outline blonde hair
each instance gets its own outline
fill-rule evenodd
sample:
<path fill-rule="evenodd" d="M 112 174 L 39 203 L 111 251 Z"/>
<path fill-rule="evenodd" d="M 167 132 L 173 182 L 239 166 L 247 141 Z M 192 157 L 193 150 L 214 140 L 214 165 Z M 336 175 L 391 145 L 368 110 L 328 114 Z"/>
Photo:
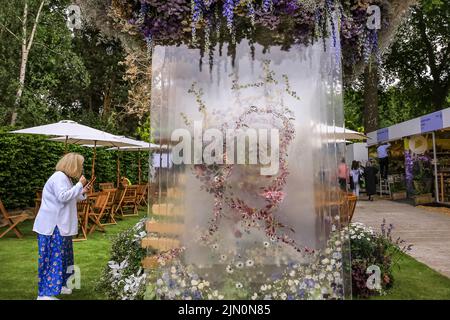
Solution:
<path fill-rule="evenodd" d="M 65 155 L 58 161 L 58 162 L 56 166 L 56 171 L 60 171 L 73 178 L 79 178 L 82 174 L 84 160 L 83 156 L 77 153 L 69 153 Z"/>

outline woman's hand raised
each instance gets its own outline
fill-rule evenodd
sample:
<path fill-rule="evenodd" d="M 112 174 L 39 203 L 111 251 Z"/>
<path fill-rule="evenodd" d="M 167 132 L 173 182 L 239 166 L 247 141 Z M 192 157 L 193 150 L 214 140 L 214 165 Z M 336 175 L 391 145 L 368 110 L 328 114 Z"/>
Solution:
<path fill-rule="evenodd" d="M 79 180 L 79 182 L 81 182 L 84 188 L 85 185 L 86 187 L 87 181 L 87 179 L 83 176 L 85 175 L 82 175 Z"/>

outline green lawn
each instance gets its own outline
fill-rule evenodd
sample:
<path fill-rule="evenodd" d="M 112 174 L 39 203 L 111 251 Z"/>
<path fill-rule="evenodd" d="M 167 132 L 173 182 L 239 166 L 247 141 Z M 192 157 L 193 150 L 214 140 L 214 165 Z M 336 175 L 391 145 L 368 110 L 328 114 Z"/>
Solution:
<path fill-rule="evenodd" d="M 36 299 L 37 295 L 37 242 L 36 235 L 32 230 L 33 221 L 27 221 L 20 226 L 20 229 L 25 235 L 23 239 L 18 239 L 13 232 L 8 233 L 4 238 L 0 239 L 0 299 Z M 94 290 L 95 283 L 99 277 L 103 268 L 108 263 L 111 242 L 111 238 L 116 234 L 134 225 L 145 215 L 141 212 L 140 217 L 128 217 L 123 220 L 119 220 L 117 225 L 106 226 L 106 233 L 95 232 L 89 236 L 87 241 L 75 242 L 74 247 L 75 264 L 80 267 L 81 277 L 81 288 L 78 290 L 74 290 L 72 295 L 63 295 L 58 298 L 71 300 L 106 299 L 103 295 Z"/>
<path fill-rule="evenodd" d="M 386 296 L 375 297 L 372 299 L 397 300 L 413 300 L 422 299 L 431 300 L 435 299 L 450 300 L 450 279 L 433 270 L 424 264 L 419 262 L 408 255 L 405 255 L 399 263 L 399 268 L 394 268 L 394 285 L 393 287 Z"/>
<path fill-rule="evenodd" d="M 28 221 L 21 226 L 21 230 L 25 233 L 24 239 L 17 239 L 13 232 L 0 240 L 0 299 L 35 299 L 37 295 L 37 243 L 36 236 L 31 230 L 33 221 Z M 88 241 L 74 243 L 75 263 L 81 267 L 81 290 L 75 290 L 71 296 L 60 296 L 64 299 L 105 299 L 103 295 L 94 290 L 95 283 L 108 260 L 112 236 L 134 225 L 141 218 L 135 217 L 128 217 L 114 226 L 108 226 L 106 234 L 95 232 Z M 407 255 L 399 262 L 399 268 L 394 270 L 395 282 L 394 288 L 385 296 L 372 298 L 376 299 L 450 299 L 450 280 Z"/>

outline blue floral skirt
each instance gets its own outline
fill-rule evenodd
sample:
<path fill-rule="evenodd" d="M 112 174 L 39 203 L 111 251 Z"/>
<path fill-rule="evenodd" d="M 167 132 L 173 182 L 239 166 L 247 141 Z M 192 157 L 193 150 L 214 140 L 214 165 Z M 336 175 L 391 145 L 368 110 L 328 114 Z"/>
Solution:
<path fill-rule="evenodd" d="M 61 236 L 57 226 L 55 228 L 52 236 L 38 234 L 38 246 L 39 250 L 38 271 L 38 296 L 54 296 L 60 294 L 62 286 L 66 286 L 67 279 L 73 274 L 73 269 L 72 267 L 68 273 L 68 267 L 73 266 L 74 262 L 73 252 L 72 237 L 70 236 Z"/>

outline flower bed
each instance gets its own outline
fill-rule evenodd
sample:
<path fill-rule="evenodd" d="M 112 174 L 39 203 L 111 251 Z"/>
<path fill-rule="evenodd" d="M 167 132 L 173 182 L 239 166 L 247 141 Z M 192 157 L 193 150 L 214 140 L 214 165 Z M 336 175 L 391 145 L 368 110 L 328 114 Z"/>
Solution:
<path fill-rule="evenodd" d="M 276 261 L 271 271 L 271 276 L 260 281 L 254 281 L 263 274 L 257 267 L 265 257 L 272 254 L 271 249 L 276 250 L 276 243 L 271 241 L 263 242 L 260 246 L 252 249 L 253 258 L 243 260 L 236 255 L 222 253 L 210 258 L 218 261 L 217 266 L 225 268 L 228 277 L 222 281 L 220 288 L 216 288 L 207 280 L 200 277 L 196 266 L 183 264 L 179 256 L 182 250 L 161 256 L 159 263 L 163 267 L 144 273 L 140 266 L 146 251 L 140 247 L 140 241 L 145 235 L 143 219 L 135 226 L 118 235 L 113 241 L 111 260 L 105 268 L 96 288 L 101 291 L 110 299 L 118 300 L 133 299 L 210 299 L 214 300 L 229 299 L 279 299 L 283 300 L 296 299 L 320 299 L 329 298 L 338 291 L 342 290 L 343 274 L 339 271 L 342 267 L 342 257 L 346 252 L 346 238 L 350 239 L 352 262 L 351 266 L 352 294 L 354 298 L 365 298 L 387 294 L 394 284 L 393 270 L 397 266 L 403 254 L 411 249 L 412 245 L 406 245 L 402 239 L 392 239 L 393 226 L 383 222 L 379 233 L 361 223 L 352 223 L 347 230 L 336 231 L 328 242 L 327 248 L 320 251 L 310 250 L 309 262 L 306 266 L 283 259 Z M 373 265 L 380 267 L 380 286 L 369 289 L 367 284 L 369 276 L 366 269 Z M 219 244 L 212 241 L 207 245 L 218 252 Z M 253 283 L 258 283 L 256 288 Z"/>
<path fill-rule="evenodd" d="M 381 228 L 381 232 L 377 233 L 372 229 L 363 225 L 362 223 L 352 223 L 349 228 L 349 234 L 351 246 L 352 264 L 352 293 L 354 297 L 363 298 L 376 295 L 385 295 L 394 284 L 393 269 L 398 266 L 399 259 L 401 259 L 402 254 L 410 250 L 413 245 L 406 245 L 404 241 L 399 238 L 393 241 L 392 236 L 393 224 L 387 225 L 384 220 Z M 366 272 L 370 266 L 378 266 L 380 270 L 380 281 L 379 285 L 375 285 L 373 289 L 369 289 L 367 282 L 370 275 Z"/>
<path fill-rule="evenodd" d="M 110 260 L 104 270 L 95 288 L 106 295 L 108 299 L 117 300 L 129 300 L 142 299 L 144 294 L 146 281 L 146 275 L 141 267 L 141 262 L 146 254 L 146 250 L 142 249 L 140 243 L 142 238 L 146 236 L 145 227 L 145 219 L 142 219 L 133 227 L 117 235 L 112 241 L 111 256 Z"/>

